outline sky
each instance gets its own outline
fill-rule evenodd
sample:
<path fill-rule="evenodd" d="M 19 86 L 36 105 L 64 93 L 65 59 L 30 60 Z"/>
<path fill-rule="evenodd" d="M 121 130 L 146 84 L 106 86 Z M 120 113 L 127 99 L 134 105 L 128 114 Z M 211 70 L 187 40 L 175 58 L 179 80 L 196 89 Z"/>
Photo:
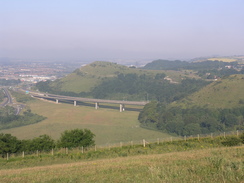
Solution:
<path fill-rule="evenodd" d="M 0 57 L 39 59 L 49 59 L 84 60 L 114 60 L 118 59 L 122 60 L 169 59 L 188 59 L 198 57 L 213 56 L 244 55 L 244 0 L 41 0 L 37 1 L 31 0 L 0 0 Z"/>

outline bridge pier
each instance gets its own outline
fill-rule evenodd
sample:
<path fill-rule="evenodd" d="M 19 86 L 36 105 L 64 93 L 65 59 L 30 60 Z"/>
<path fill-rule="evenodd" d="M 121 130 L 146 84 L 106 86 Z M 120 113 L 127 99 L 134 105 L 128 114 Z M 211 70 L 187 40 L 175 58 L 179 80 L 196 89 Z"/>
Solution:
<path fill-rule="evenodd" d="M 99 107 L 99 103 L 97 101 L 95 104 L 95 109 L 98 109 Z"/>
<path fill-rule="evenodd" d="M 74 106 L 78 105 L 77 104 L 77 101 L 74 101 Z"/>
<path fill-rule="evenodd" d="M 56 101 L 57 105 L 59 102 L 59 100 L 57 98 Z"/>
<path fill-rule="evenodd" d="M 123 112 L 125 109 L 125 105 L 124 104 L 120 104 L 120 112 Z"/>

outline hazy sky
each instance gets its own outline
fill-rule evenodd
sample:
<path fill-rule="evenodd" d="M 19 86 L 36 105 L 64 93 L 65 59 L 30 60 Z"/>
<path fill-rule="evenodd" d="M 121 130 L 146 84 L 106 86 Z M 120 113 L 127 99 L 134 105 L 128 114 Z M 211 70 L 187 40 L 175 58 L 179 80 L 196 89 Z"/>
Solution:
<path fill-rule="evenodd" d="M 177 59 L 216 55 L 237 55 L 244 54 L 244 0 L 0 0 L 0 57 L 13 57 L 32 58 L 98 60 L 125 59 L 151 59 L 168 58 Z"/>

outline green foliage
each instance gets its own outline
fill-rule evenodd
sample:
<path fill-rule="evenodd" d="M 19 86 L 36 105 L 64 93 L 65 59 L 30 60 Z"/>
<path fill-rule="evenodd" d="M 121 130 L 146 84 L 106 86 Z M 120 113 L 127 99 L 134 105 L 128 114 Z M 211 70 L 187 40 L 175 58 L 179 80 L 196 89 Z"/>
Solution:
<path fill-rule="evenodd" d="M 31 110 L 27 110 L 21 115 L 15 115 L 15 110 L 13 107 L 7 106 L 3 108 L 0 108 L 0 129 L 7 129 L 16 127 L 23 126 L 31 124 L 37 123 L 45 119 L 47 119 L 46 118 L 40 115 L 32 113 Z"/>
<path fill-rule="evenodd" d="M 55 147 L 55 142 L 50 136 L 46 135 L 40 135 L 40 136 L 35 138 L 31 140 L 23 140 L 22 143 L 22 150 L 25 151 L 32 151 L 32 152 L 37 150 L 42 151 L 49 151 L 53 148 Z"/>
<path fill-rule="evenodd" d="M 232 137 L 234 136 L 230 137 L 229 137 L 224 141 L 221 143 L 225 146 L 235 146 L 240 145 L 242 140 L 240 138 L 236 137 Z"/>
<path fill-rule="evenodd" d="M 15 137 L 10 134 L 5 134 L 1 133 L 0 136 L 0 155 L 1 153 L 3 157 L 5 155 L 3 154 L 10 153 L 14 153 L 18 152 L 21 148 L 21 141 L 19 140 Z"/>
<path fill-rule="evenodd" d="M 86 147 L 91 146 L 95 144 L 95 141 L 92 139 L 96 136 L 90 130 L 86 129 L 82 130 L 83 129 L 76 129 L 72 130 L 67 130 L 62 133 L 59 141 L 58 144 L 59 147 L 71 148 L 78 147 Z"/>
<path fill-rule="evenodd" d="M 244 131 L 240 136 L 241 141 L 244 145 Z"/>
<path fill-rule="evenodd" d="M 13 91 L 11 91 L 11 93 L 15 98 L 17 102 L 23 103 L 27 103 L 27 102 L 35 100 L 34 98 L 33 98 L 29 95 L 20 93 Z"/>
<path fill-rule="evenodd" d="M 175 134 L 184 136 L 185 135 L 189 136 L 190 135 L 209 133 L 220 131 L 228 131 L 238 129 L 242 129 L 243 125 L 244 125 L 243 121 L 244 117 L 244 106 L 242 107 L 230 109 L 212 109 L 204 107 L 199 107 L 195 106 L 191 108 L 184 109 L 179 107 L 173 107 L 169 108 L 163 107 L 162 108 L 163 104 L 156 104 L 152 102 L 147 104 L 144 108 L 140 113 L 138 118 L 141 124 L 145 126 L 151 126 L 159 130 L 170 133 L 175 133 Z"/>
<path fill-rule="evenodd" d="M 0 89 L 0 104 L 2 102 L 5 97 L 4 90 L 2 89 Z"/>
<path fill-rule="evenodd" d="M 0 86 L 11 86 L 16 85 L 20 83 L 22 82 L 18 79 L 18 80 L 9 79 L 11 80 L 1 79 L 0 80 Z"/>
<path fill-rule="evenodd" d="M 216 69 L 220 68 L 221 67 L 226 67 L 224 66 L 231 64 L 229 63 L 228 63 L 220 61 L 212 61 L 194 62 L 190 62 L 175 60 L 176 61 L 162 60 L 156 60 L 154 61 L 153 61 L 144 66 L 144 69 L 163 70 L 180 70 L 182 69 L 191 70 Z M 234 62 L 232 63 L 233 65 L 236 64 L 234 65 L 238 64 Z"/>

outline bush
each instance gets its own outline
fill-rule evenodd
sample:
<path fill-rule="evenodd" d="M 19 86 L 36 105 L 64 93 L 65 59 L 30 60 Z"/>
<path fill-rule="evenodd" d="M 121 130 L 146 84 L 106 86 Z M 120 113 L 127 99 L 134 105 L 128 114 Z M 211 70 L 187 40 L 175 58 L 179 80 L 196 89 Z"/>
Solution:
<path fill-rule="evenodd" d="M 236 146 L 240 144 L 241 143 L 241 139 L 237 137 L 230 137 L 228 138 L 224 141 L 222 143 L 223 145 L 228 146 Z"/>
<path fill-rule="evenodd" d="M 240 137 L 242 143 L 244 144 L 244 132 L 243 132 Z"/>
<path fill-rule="evenodd" d="M 82 130 L 83 129 L 75 129 L 73 130 L 69 130 L 63 131 L 65 132 L 61 134 L 61 137 L 58 143 L 58 146 L 61 147 L 73 148 L 76 147 L 86 147 L 90 146 L 95 145 L 95 141 L 92 139 L 96 136 L 90 130 L 86 129 Z"/>

